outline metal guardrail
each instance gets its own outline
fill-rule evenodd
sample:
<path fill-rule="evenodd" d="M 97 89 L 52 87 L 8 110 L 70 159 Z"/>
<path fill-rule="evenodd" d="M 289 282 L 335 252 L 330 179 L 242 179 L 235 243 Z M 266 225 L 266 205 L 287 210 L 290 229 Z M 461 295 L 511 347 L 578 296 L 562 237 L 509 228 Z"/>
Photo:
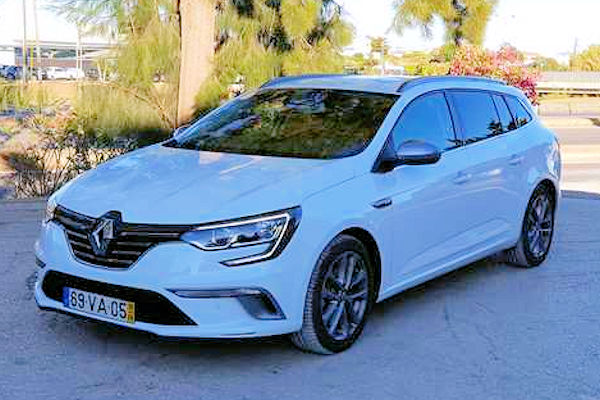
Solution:
<path fill-rule="evenodd" d="M 537 91 L 542 94 L 553 93 L 578 94 L 587 94 L 600 95 L 600 72 L 543 72 L 537 84 Z"/>

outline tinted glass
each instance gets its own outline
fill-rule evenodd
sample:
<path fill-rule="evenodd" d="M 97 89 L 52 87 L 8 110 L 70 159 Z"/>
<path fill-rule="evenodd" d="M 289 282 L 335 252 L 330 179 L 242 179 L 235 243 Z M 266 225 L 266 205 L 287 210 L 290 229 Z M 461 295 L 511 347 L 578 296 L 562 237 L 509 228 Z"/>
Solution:
<path fill-rule="evenodd" d="M 506 101 L 511 112 L 514 118 L 516 124 L 516 128 L 513 124 L 513 129 L 523 126 L 531 121 L 531 117 L 525 108 L 517 98 L 512 96 L 505 96 Z"/>
<path fill-rule="evenodd" d="M 440 150 L 444 150 L 455 147 L 455 139 L 453 126 L 447 103 L 443 93 L 433 93 L 418 98 L 408 105 L 402 114 L 392 132 L 394 142 L 396 147 L 408 140 L 419 140 L 427 142 L 437 146 Z"/>
<path fill-rule="evenodd" d="M 493 99 L 500 118 L 500 122 L 502 127 L 502 132 L 507 132 L 514 129 L 514 125 L 513 121 L 512 116 L 502 95 L 492 95 Z"/>
<path fill-rule="evenodd" d="M 451 91 L 450 95 L 458 120 L 463 140 L 468 143 L 473 142 L 497 135 L 502 133 L 502 125 L 499 118 L 493 101 L 491 95 L 485 92 L 475 91 Z"/>
<path fill-rule="evenodd" d="M 397 98 L 393 95 L 324 89 L 273 89 L 260 91 L 254 94 L 240 97 L 226 104 L 198 121 L 171 142 L 169 146 L 199 150 L 245 154 L 307 158 L 335 158 L 353 155 L 360 152 L 368 145 Z"/>

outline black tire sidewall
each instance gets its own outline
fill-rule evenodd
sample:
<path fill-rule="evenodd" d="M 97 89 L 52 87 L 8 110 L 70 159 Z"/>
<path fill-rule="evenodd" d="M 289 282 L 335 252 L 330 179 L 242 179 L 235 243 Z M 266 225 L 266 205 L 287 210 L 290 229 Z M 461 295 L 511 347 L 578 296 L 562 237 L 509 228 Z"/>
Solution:
<path fill-rule="evenodd" d="M 523 251 L 529 265 L 533 266 L 537 266 L 545 260 L 549 252 L 552 242 L 554 234 L 556 202 L 549 189 L 545 185 L 541 185 L 536 188 L 529 201 L 523 222 L 521 236 Z M 552 223 L 550 235 L 550 242 L 547 250 L 540 257 L 536 257 L 530 252 L 527 234 L 527 229 L 528 223 L 527 219 L 535 201 L 540 194 L 545 194 L 549 200 L 552 211 Z"/>
<path fill-rule="evenodd" d="M 359 240 L 352 237 L 345 237 L 338 241 L 333 241 L 324 251 L 317 265 L 318 271 L 314 288 L 311 294 L 313 307 L 312 312 L 313 323 L 317 337 L 322 346 L 328 350 L 337 353 L 349 348 L 361 334 L 376 297 L 374 294 L 374 269 L 366 247 Z M 344 340 L 337 340 L 331 337 L 323 324 L 321 312 L 321 289 L 323 281 L 328 265 L 336 259 L 339 255 L 346 251 L 354 251 L 362 257 L 368 272 L 368 304 L 363 318 L 359 325 L 350 337 Z"/>

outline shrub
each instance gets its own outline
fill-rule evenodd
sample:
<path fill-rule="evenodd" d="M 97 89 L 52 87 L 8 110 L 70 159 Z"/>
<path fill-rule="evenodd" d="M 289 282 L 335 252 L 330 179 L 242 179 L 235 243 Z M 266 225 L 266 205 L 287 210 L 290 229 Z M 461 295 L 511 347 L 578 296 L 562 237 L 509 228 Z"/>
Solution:
<path fill-rule="evenodd" d="M 504 46 L 498 52 L 489 51 L 479 47 L 473 46 L 462 46 L 457 51 L 451 64 L 449 73 L 452 75 L 460 75 L 483 76 L 500 79 L 505 81 L 510 85 L 516 86 L 522 90 L 534 105 L 538 103 L 538 95 L 536 89 L 536 83 L 539 75 L 538 71 L 528 68 L 524 64 L 522 55 L 515 49 L 510 46 Z"/>
<path fill-rule="evenodd" d="M 62 109 L 52 117 L 42 116 L 36 116 L 28 120 L 26 124 L 28 129 L 37 137 L 33 143 L 18 148 L 14 148 L 0 155 L 13 171 L 8 182 L 12 187 L 13 197 L 18 198 L 41 197 L 48 196 L 77 175 L 100 164 L 109 159 L 122 154 L 136 147 L 135 141 L 126 139 L 116 139 L 106 136 L 99 137 L 87 135 L 81 130 L 74 129 L 76 118 L 70 109 Z"/>

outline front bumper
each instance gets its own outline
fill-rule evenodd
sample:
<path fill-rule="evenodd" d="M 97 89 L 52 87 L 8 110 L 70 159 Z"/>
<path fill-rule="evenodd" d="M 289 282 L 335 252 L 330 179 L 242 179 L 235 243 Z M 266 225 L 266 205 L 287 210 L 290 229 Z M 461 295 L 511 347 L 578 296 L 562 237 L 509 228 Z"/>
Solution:
<path fill-rule="evenodd" d="M 237 267 L 226 267 L 218 262 L 224 257 L 218 252 L 205 252 L 183 242 L 164 243 L 152 248 L 128 269 L 121 270 L 93 266 L 77 260 L 72 253 L 62 227 L 51 222 L 43 225 L 41 235 L 36 248 L 36 256 L 45 266 L 39 270 L 38 280 L 35 286 L 35 298 L 39 307 L 82 316 L 153 333 L 162 336 L 202 338 L 232 338 L 266 336 L 290 333 L 301 329 L 306 288 L 314 260 L 302 257 L 294 257 L 304 243 L 296 236 L 279 257 L 260 263 Z M 139 320 L 131 324 L 85 313 L 65 307 L 57 296 L 45 290 L 44 281 L 48 276 L 59 274 L 89 281 L 101 288 L 117 286 L 133 290 L 151 292 L 165 299 L 190 319 L 191 324 L 172 324 L 154 323 Z"/>

